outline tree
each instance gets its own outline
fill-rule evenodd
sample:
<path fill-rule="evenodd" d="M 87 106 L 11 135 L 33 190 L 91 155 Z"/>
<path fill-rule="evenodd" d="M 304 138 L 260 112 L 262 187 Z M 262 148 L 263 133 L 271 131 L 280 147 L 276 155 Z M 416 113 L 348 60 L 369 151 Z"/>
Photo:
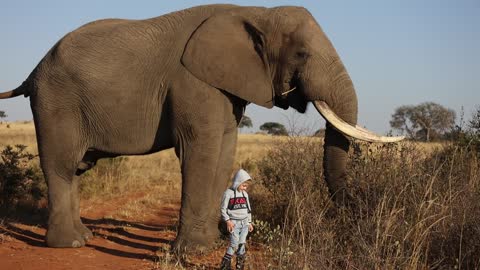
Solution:
<path fill-rule="evenodd" d="M 242 128 L 246 127 L 251 128 L 253 126 L 252 123 L 251 119 L 248 116 L 244 115 L 241 120 L 238 126 L 238 128 Z"/>
<path fill-rule="evenodd" d="M 472 114 L 472 118 L 469 122 L 469 127 L 473 134 L 480 136 L 480 106 L 478 106 L 474 112 Z"/>
<path fill-rule="evenodd" d="M 439 138 L 454 127 L 456 115 L 454 111 L 432 102 L 425 102 L 415 106 L 411 105 L 402 106 L 396 109 L 390 122 L 391 127 L 402 132 L 406 132 L 410 138 L 419 140 L 428 141 Z"/>
<path fill-rule="evenodd" d="M 478 106 L 472 114 L 472 119 L 468 123 L 466 127 L 463 125 L 463 121 L 452 130 L 450 138 L 457 146 L 475 151 L 476 151 L 480 158 L 480 106 Z"/>
<path fill-rule="evenodd" d="M 4 111 L 0 111 L 0 120 L 0 124 L 3 124 L 3 120 L 2 122 L 1 119 L 8 117 L 7 116 Z"/>
<path fill-rule="evenodd" d="M 470 145 L 471 149 L 474 149 L 480 157 L 480 106 L 478 107 L 477 107 L 475 112 L 472 114 L 472 118 L 470 122 L 469 123 L 469 129 L 467 134 L 468 144 Z"/>
<path fill-rule="evenodd" d="M 281 124 L 274 122 L 267 122 L 260 126 L 260 130 L 265 131 L 269 134 L 276 135 L 288 135 L 288 133 L 285 127 Z"/>

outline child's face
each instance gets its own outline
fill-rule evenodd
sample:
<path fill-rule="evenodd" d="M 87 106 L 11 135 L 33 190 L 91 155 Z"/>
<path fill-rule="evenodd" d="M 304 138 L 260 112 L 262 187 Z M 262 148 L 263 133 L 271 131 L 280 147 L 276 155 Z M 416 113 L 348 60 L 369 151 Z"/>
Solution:
<path fill-rule="evenodd" d="M 249 181 L 246 181 L 244 182 L 237 187 L 238 191 L 246 191 L 249 186 Z"/>

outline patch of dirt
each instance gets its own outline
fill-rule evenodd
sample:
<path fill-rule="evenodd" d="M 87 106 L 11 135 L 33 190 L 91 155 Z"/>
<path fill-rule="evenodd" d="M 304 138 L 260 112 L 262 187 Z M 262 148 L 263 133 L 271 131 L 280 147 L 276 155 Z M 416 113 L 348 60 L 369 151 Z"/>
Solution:
<path fill-rule="evenodd" d="M 113 269 L 117 270 L 128 269 L 217 269 L 226 247 L 221 247 L 207 254 L 200 256 L 190 256 L 181 266 L 168 251 L 171 243 L 175 239 L 179 208 L 179 199 L 171 199 L 166 203 L 157 203 L 154 208 L 150 203 L 138 203 L 134 212 L 143 213 L 134 219 L 131 215 L 119 215 L 119 210 L 143 199 L 148 194 L 136 193 L 100 202 L 82 202 L 82 219 L 85 225 L 93 231 L 95 237 L 88 242 L 86 246 L 78 249 L 66 248 L 47 248 L 43 241 L 46 230 L 45 226 L 46 222 L 45 215 L 22 217 L 16 215 L 15 220 L 6 219 L 2 222 L 0 216 L 0 269 L 20 269 L 24 270 L 45 269 L 53 270 L 68 269 Z M 249 251 L 250 261 L 249 266 L 245 269 L 265 269 L 260 260 L 261 252 L 258 247 L 253 246 Z M 126 216 L 130 218 L 120 218 Z"/>

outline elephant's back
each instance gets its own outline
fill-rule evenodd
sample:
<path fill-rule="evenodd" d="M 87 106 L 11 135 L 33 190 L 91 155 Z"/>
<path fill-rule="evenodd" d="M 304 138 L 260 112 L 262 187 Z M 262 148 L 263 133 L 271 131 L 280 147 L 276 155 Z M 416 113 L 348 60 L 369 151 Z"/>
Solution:
<path fill-rule="evenodd" d="M 48 90 L 57 94 L 61 92 L 79 91 L 84 92 L 94 91 L 98 94 L 116 96 L 151 94 L 159 89 L 164 89 L 168 84 L 167 78 L 175 77 L 171 74 L 177 72 L 181 65 L 180 59 L 187 41 L 198 26 L 213 14 L 236 7 L 232 5 L 210 5 L 191 8 L 144 20 L 110 19 L 104 19 L 88 23 L 67 34 L 48 52 L 35 71 L 35 80 L 40 88 L 45 89 L 55 85 L 63 86 Z"/>
<path fill-rule="evenodd" d="M 51 77 L 56 70 L 65 75 L 71 77 L 83 78 L 87 77 L 97 84 L 102 82 L 109 83 L 116 80 L 119 74 L 125 74 L 145 76 L 145 70 L 158 70 L 157 76 L 168 77 L 167 71 L 176 69 L 175 65 L 179 65 L 185 44 L 198 26 L 216 12 L 236 7 L 232 5 L 223 5 L 219 4 L 195 7 L 144 20 L 112 19 L 103 19 L 88 23 L 65 35 L 46 55 L 38 66 L 39 75 L 45 78 Z"/>

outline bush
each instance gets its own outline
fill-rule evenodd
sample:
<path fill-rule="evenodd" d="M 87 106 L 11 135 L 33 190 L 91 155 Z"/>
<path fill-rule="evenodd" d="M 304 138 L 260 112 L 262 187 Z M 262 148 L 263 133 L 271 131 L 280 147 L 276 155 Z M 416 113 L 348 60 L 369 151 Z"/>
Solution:
<path fill-rule="evenodd" d="M 478 185 L 480 184 L 479 171 L 479 162 L 472 151 L 454 146 L 447 146 L 423 157 L 422 149 L 414 144 L 395 145 L 391 144 L 371 152 L 356 155 L 351 159 L 350 170 L 359 183 L 351 188 L 359 206 L 356 215 L 360 217 L 354 222 L 360 234 L 354 235 L 355 243 L 364 243 L 355 247 L 358 253 L 368 254 L 365 267 L 370 268 L 397 268 L 401 266 L 409 268 L 454 268 L 477 269 L 480 265 L 479 254 L 480 248 L 478 244 L 480 233 L 480 214 Z"/>
<path fill-rule="evenodd" d="M 445 203 L 447 212 L 445 220 L 438 225 L 432 239 L 433 244 L 429 256 L 430 260 L 442 261 L 451 266 L 459 266 L 456 268 L 469 269 L 480 269 L 480 263 L 480 158 L 478 149 L 460 147 L 454 144 L 434 154 L 430 163 L 431 164 L 435 161 L 440 164 L 437 169 L 438 185 L 435 190 L 445 198 Z M 456 253 L 456 257 L 451 255 Z"/>
<path fill-rule="evenodd" d="M 254 208 L 254 218 L 268 221 L 272 229 L 280 225 L 281 235 L 269 233 L 275 239 L 269 240 L 272 251 L 270 255 L 275 269 L 428 269 L 478 269 L 480 265 L 480 177 L 480 161 L 473 150 L 452 145 L 428 154 L 416 143 L 384 144 L 353 143 L 348 165 L 349 181 L 349 192 L 354 203 L 348 208 L 333 207 L 322 179 L 322 167 L 323 146 L 313 139 L 290 138 L 285 143 L 270 151 L 264 159 L 258 163 L 258 177 L 263 183 L 252 190 L 252 204 Z"/>
<path fill-rule="evenodd" d="M 253 187 L 251 196 L 254 209 L 254 219 L 264 220 L 255 228 L 261 230 L 254 234 L 253 240 L 269 244 L 270 254 L 274 262 L 273 269 L 301 269 L 305 266 L 314 265 L 313 261 L 317 252 L 316 247 L 322 245 L 319 241 L 324 240 L 323 234 L 325 230 L 324 215 L 330 204 L 326 187 L 322 179 L 322 167 L 323 147 L 319 139 L 307 139 L 295 137 L 290 137 L 284 141 L 280 142 L 278 146 L 270 150 L 268 154 L 257 164 L 259 184 Z M 258 235 L 262 233 L 266 234 L 264 238 Z"/>
<path fill-rule="evenodd" d="M 264 189 L 259 196 L 267 197 L 267 201 L 262 202 L 260 207 L 263 207 L 269 214 L 259 217 L 275 225 L 279 224 L 284 220 L 284 216 L 289 208 L 292 195 L 300 195 L 305 193 L 312 194 L 325 194 L 326 188 L 322 179 L 323 168 L 322 170 L 323 148 L 318 140 L 301 139 L 296 137 L 290 137 L 285 141 L 279 142 L 279 146 L 272 149 L 269 152 L 263 159 L 258 162 L 257 169 L 260 174 L 258 178 L 262 186 L 255 189 Z"/>
<path fill-rule="evenodd" d="M 37 207 L 37 205 L 41 200 L 46 198 L 46 186 L 41 172 L 38 166 L 33 165 L 31 161 L 36 157 L 26 151 L 26 146 L 22 145 L 15 145 L 15 147 L 8 145 L 3 150 L 1 153 L 0 172 L 0 207 L 7 210 L 15 210 L 19 206 L 24 206 Z"/>

